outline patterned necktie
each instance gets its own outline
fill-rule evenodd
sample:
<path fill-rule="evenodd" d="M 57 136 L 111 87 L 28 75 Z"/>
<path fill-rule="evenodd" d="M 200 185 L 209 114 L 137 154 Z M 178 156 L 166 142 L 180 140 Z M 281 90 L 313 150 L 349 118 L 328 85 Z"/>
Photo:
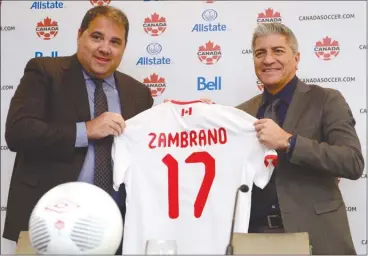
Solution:
<path fill-rule="evenodd" d="M 95 165 L 94 180 L 94 184 L 109 193 L 112 191 L 112 176 L 111 149 L 113 140 L 113 136 L 108 136 L 102 139 L 95 140 Z M 108 111 L 107 99 L 102 86 L 104 80 L 96 79 L 92 81 L 95 83 L 96 87 L 94 94 L 94 106 L 95 118 Z"/>
<path fill-rule="evenodd" d="M 264 118 L 269 118 L 271 119 L 278 124 L 279 124 L 279 121 L 277 117 L 277 108 L 280 102 L 280 99 L 276 98 L 272 103 L 267 106 L 264 114 Z"/>

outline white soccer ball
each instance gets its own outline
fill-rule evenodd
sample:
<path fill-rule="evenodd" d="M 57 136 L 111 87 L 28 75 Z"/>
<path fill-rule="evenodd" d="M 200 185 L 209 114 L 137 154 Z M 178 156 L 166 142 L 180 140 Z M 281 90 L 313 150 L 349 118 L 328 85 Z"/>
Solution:
<path fill-rule="evenodd" d="M 32 247 L 36 250 L 38 254 L 82 254 L 86 255 L 93 254 L 115 254 L 121 242 L 123 231 L 123 220 L 119 209 L 117 205 L 110 195 L 98 187 L 84 182 L 71 182 L 59 185 L 53 188 L 43 195 L 34 208 L 29 221 L 29 236 Z"/>

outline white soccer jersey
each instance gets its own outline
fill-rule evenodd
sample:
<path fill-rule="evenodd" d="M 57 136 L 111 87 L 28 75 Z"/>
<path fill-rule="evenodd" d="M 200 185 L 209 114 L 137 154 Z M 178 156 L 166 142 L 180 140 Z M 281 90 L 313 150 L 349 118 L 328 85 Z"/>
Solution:
<path fill-rule="evenodd" d="M 115 137 L 112 152 L 114 167 L 114 189 L 118 189 L 121 183 L 125 183 L 127 194 L 126 204 L 127 208 L 124 230 L 123 254 L 144 254 L 146 241 L 151 239 L 176 240 L 178 254 L 224 254 L 229 240 L 234 205 L 237 188 L 244 184 L 249 187 L 249 192 L 239 194 L 235 227 L 234 231 L 246 233 L 248 228 L 251 200 L 251 192 L 253 183 L 262 188 L 269 182 L 277 156 L 276 152 L 268 149 L 259 143 L 253 124 L 256 119 L 237 108 L 213 104 L 206 104 L 199 101 L 185 102 L 172 101 L 163 103 L 143 112 L 126 122 L 126 128 L 122 135 Z"/>

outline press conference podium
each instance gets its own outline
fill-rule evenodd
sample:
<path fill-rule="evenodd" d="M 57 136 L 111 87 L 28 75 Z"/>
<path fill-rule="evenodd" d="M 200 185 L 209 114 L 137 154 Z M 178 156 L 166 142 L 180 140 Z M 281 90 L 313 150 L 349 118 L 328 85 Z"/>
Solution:
<path fill-rule="evenodd" d="M 310 245 L 308 233 L 304 232 L 299 233 L 268 233 L 256 234 L 252 233 L 248 234 L 242 233 L 234 233 L 233 238 L 233 244 L 234 254 L 278 254 L 311 255 Z"/>
<path fill-rule="evenodd" d="M 27 231 L 21 231 L 19 235 L 18 241 L 16 246 L 16 250 L 15 254 L 18 255 L 24 255 L 28 254 L 32 255 L 36 255 L 36 251 L 35 250 L 31 245 L 29 238 L 29 235 Z"/>
<path fill-rule="evenodd" d="M 307 233 L 290 233 L 254 234 L 234 233 L 233 240 L 234 254 L 281 254 L 310 255 L 309 237 Z M 19 236 L 15 254 L 20 255 L 35 255 L 36 251 L 32 247 L 29 238 L 28 232 L 22 231 Z"/>

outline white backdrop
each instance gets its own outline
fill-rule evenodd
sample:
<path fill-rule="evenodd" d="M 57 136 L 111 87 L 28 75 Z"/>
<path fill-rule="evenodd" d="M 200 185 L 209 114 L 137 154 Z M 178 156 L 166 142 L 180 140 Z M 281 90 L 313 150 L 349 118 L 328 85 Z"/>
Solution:
<path fill-rule="evenodd" d="M 5 218 L 8 191 L 15 153 L 8 151 L 4 137 L 5 122 L 10 100 L 22 76 L 25 65 L 30 58 L 37 56 L 62 56 L 75 54 L 77 31 L 83 16 L 88 9 L 97 4 L 108 4 L 121 8 L 127 15 L 131 24 L 129 40 L 120 70 L 147 84 L 155 95 L 155 104 L 161 103 L 164 98 L 188 100 L 204 97 L 210 98 L 221 104 L 234 106 L 261 92 L 262 88 L 254 73 L 250 43 L 253 30 L 258 22 L 268 22 L 275 21 L 284 23 L 294 31 L 299 41 L 301 57 L 298 75 L 303 81 L 337 89 L 343 93 L 350 105 L 357 122 L 356 128 L 361 141 L 364 154 L 366 156 L 366 69 L 367 31 L 366 2 L 342 1 L 328 2 L 226 1 L 135 1 L 83 0 L 85 1 L 43 1 L 42 3 L 29 1 L 2 1 L 1 8 L 1 188 L 1 235 Z M 356 249 L 359 254 L 366 254 L 367 243 L 366 230 L 366 187 L 367 175 L 365 171 L 363 175 L 358 181 L 341 180 L 340 185 L 346 202 L 349 220 Z M 1 239 L 1 254 L 12 253 L 14 249 L 14 243 Z"/>

